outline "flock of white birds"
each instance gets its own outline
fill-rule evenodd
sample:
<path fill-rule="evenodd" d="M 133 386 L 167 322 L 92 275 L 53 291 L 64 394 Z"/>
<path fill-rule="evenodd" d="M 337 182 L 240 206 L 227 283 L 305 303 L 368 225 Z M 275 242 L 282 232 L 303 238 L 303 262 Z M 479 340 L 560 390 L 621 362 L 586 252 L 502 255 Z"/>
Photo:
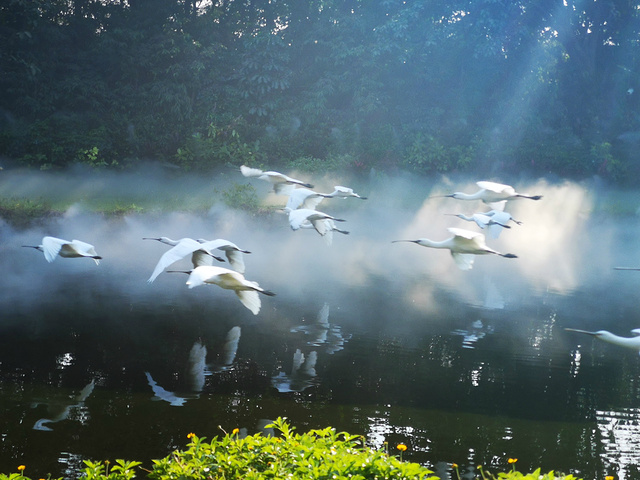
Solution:
<path fill-rule="evenodd" d="M 187 287 L 192 288 L 206 284 L 210 284 L 234 291 L 242 304 L 255 315 L 259 313 L 261 306 L 260 294 L 270 296 L 276 295 L 244 277 L 245 270 L 244 255 L 252 253 L 228 240 L 222 239 L 211 240 L 186 238 L 175 240 L 165 237 L 144 237 L 143 240 L 154 240 L 172 247 L 160 257 L 148 280 L 151 284 L 163 271 L 188 273 Z M 278 172 L 261 170 L 243 165 L 239 169 L 244 177 L 257 179 L 271 183 L 274 194 L 287 196 L 287 203 L 282 209 L 288 216 L 288 221 L 292 230 L 313 229 L 322 237 L 327 245 L 332 245 L 334 231 L 346 235 L 350 232 L 338 228 L 335 222 L 344 223 L 345 219 L 335 217 L 316 209 L 325 199 L 338 198 L 367 199 L 346 186 L 335 186 L 332 193 L 322 193 L 312 190 L 313 185 Z M 540 200 L 543 196 L 519 193 L 512 186 L 486 181 L 478 181 L 479 190 L 471 194 L 459 192 L 438 196 L 471 201 L 479 200 L 488 206 L 489 210 L 468 215 L 460 213 L 451 215 L 475 224 L 493 238 L 498 238 L 503 229 L 511 229 L 510 223 L 523 224 L 511 216 L 506 207 L 510 201 L 519 199 Z M 452 235 L 444 240 L 436 241 L 425 238 L 398 240 L 392 242 L 409 242 L 426 247 L 449 250 L 456 265 L 462 270 L 471 270 L 476 255 L 494 255 L 506 258 L 518 258 L 513 254 L 500 252 L 488 246 L 484 233 L 460 228 L 447 228 Z M 46 235 L 40 245 L 23 245 L 41 251 L 48 262 L 52 262 L 59 256 L 63 258 L 92 258 L 97 265 L 101 259 L 93 245 L 76 239 L 69 241 Z M 621 337 L 603 330 L 592 332 L 574 329 L 565 330 L 587 334 L 604 341 L 640 351 L 640 329 L 632 330 L 633 337 Z M 172 264 L 190 255 L 193 268 L 189 270 L 167 270 Z M 217 252 L 225 257 L 231 268 L 226 268 L 215 265 L 215 261 L 226 261 Z M 637 268 L 615 267 L 619 270 L 638 270 Z"/>
<path fill-rule="evenodd" d="M 222 239 L 211 240 L 186 238 L 176 240 L 166 237 L 144 237 L 143 240 L 154 240 L 172 247 L 161 256 L 148 280 L 151 284 L 163 271 L 184 273 L 189 276 L 186 284 L 190 289 L 207 283 L 234 291 L 241 303 L 255 315 L 259 313 L 261 306 L 260 294 L 270 296 L 276 294 L 261 287 L 257 282 L 246 279 L 244 255 L 252 253 L 228 240 Z M 322 237 L 327 245 L 332 245 L 334 231 L 346 235 L 350 232 L 337 228 L 336 223 L 345 221 L 316 209 L 325 199 L 340 198 L 368 199 L 345 186 L 335 186 L 331 193 L 322 193 L 312 190 L 313 185 L 278 172 L 263 170 L 242 165 L 240 171 L 244 177 L 257 179 L 271 183 L 274 193 L 288 197 L 286 204 L 282 209 L 288 216 L 288 221 L 292 230 L 313 229 Z M 542 197 L 517 193 L 511 186 L 486 181 L 477 183 L 481 189 L 472 195 L 458 192 L 445 196 L 465 200 L 481 200 L 490 206 L 492 210 L 468 216 L 457 213 L 460 218 L 474 222 L 482 229 L 487 228 L 493 237 L 497 237 L 503 228 L 510 228 L 509 221 L 517 223 L 505 209 L 506 202 L 519 198 L 538 199 Z M 474 255 L 493 254 L 508 258 L 516 258 L 513 254 L 499 252 L 487 246 L 483 233 L 457 228 L 448 228 L 454 236 L 442 241 L 434 241 L 424 238 L 412 240 L 397 240 L 393 242 L 412 242 L 425 247 L 448 249 L 459 268 L 463 270 L 472 269 Z M 59 256 L 65 258 L 92 258 L 98 265 L 101 259 L 93 245 L 76 239 L 69 241 L 45 235 L 40 245 L 23 245 L 42 251 L 47 261 L 52 262 Z M 167 270 L 171 265 L 191 255 L 192 270 Z M 224 258 L 217 256 L 216 251 L 225 256 L 230 268 L 217 266 L 214 261 L 225 262 Z"/>

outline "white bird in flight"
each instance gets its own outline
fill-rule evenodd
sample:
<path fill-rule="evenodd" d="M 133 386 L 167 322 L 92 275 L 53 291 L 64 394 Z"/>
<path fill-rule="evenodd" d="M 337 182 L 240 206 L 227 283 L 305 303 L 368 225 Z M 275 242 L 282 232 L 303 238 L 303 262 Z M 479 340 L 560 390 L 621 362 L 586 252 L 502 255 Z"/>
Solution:
<path fill-rule="evenodd" d="M 510 220 L 519 225 L 523 223 L 516 220 L 507 212 L 493 209 L 487 212 L 483 212 L 475 213 L 469 216 L 462 214 L 449 214 L 470 222 L 474 222 L 482 229 L 487 228 L 490 234 L 493 238 L 498 238 L 503 228 L 512 228 L 507 224 Z"/>
<path fill-rule="evenodd" d="M 512 186 L 486 181 L 480 181 L 475 183 L 481 188 L 477 192 L 470 194 L 460 192 L 456 192 L 443 196 L 464 200 L 481 200 L 485 203 L 491 205 L 502 201 L 511 200 L 519 198 L 525 198 L 533 200 L 538 200 L 543 197 L 540 195 L 533 195 L 518 193 Z"/>
<path fill-rule="evenodd" d="M 98 256 L 93 245 L 75 239 L 70 242 L 59 238 L 48 236 L 42 238 L 42 244 L 37 246 L 25 245 L 22 247 L 33 248 L 44 253 L 45 259 L 49 262 L 53 262 L 57 256 L 65 258 L 76 258 L 85 257 L 92 258 L 98 266 L 102 257 Z"/>
<path fill-rule="evenodd" d="M 449 228 L 448 230 L 454 236 L 442 241 L 433 241 L 425 238 L 421 238 L 414 240 L 397 240 L 393 242 L 410 242 L 427 247 L 441 249 L 448 249 L 458 267 L 462 270 L 469 270 L 473 267 L 474 255 L 492 254 L 508 258 L 517 258 L 517 256 L 509 253 L 505 254 L 492 249 L 486 245 L 485 236 L 481 233 L 458 228 Z"/>
<path fill-rule="evenodd" d="M 190 275 L 186 283 L 190 289 L 205 284 L 214 284 L 226 289 L 233 290 L 236 294 L 243 305 L 249 309 L 255 316 L 259 313 L 261 306 L 261 302 L 258 293 L 273 297 L 275 293 L 261 288 L 257 282 L 249 281 L 240 273 L 226 268 L 215 266 L 200 266 L 190 271 L 180 271 Z"/>
<path fill-rule="evenodd" d="M 201 261 L 201 255 L 208 255 L 220 261 L 224 261 L 222 258 L 214 256 L 207 248 L 206 246 L 195 240 L 190 238 L 183 238 L 179 240 L 173 240 L 167 237 L 145 237 L 142 239 L 149 239 L 158 241 L 170 245 L 174 246 L 163 254 L 157 264 L 153 272 L 147 281 L 148 283 L 152 283 L 162 271 L 164 271 L 167 267 L 189 255 L 192 255 L 192 262 L 195 268 Z M 195 252 L 200 252 L 195 254 Z"/>
<path fill-rule="evenodd" d="M 640 353 L 640 329 L 636 329 L 630 330 L 634 337 L 622 337 L 605 330 L 593 331 L 588 331 L 577 329 L 565 328 L 566 331 L 576 332 L 586 334 L 603 341 L 609 343 L 628 348 L 636 350 Z"/>
<path fill-rule="evenodd" d="M 333 241 L 333 231 L 346 235 L 351 233 L 348 231 L 342 230 L 337 227 L 333 219 L 328 218 L 323 220 L 318 220 L 316 223 L 321 230 L 326 231 L 326 233 L 322 236 L 327 246 L 331 246 Z M 306 221 L 301 224 L 300 229 L 317 229 L 313 223 Z"/>
<path fill-rule="evenodd" d="M 330 197 L 330 195 L 316 192 L 306 188 L 295 188 L 288 193 L 289 198 L 285 207 L 293 210 L 301 208 L 314 210 L 324 198 Z"/>
<path fill-rule="evenodd" d="M 263 170 L 242 165 L 240 168 L 241 172 L 245 177 L 256 178 L 266 181 L 272 184 L 275 193 L 285 193 L 287 188 L 297 185 L 308 188 L 313 188 L 313 185 L 290 177 L 281 173 L 273 171 L 263 171 Z"/>
<path fill-rule="evenodd" d="M 345 222 L 346 220 L 333 217 L 323 212 L 310 209 L 298 209 L 292 210 L 286 207 L 283 210 L 288 213 L 290 226 L 294 231 L 303 228 L 312 228 L 308 226 L 310 224 L 321 236 L 325 236 L 330 231 L 335 230 L 335 223 L 327 222 L 325 220 Z M 340 233 L 345 233 L 344 231 L 340 231 Z"/>
<path fill-rule="evenodd" d="M 211 251 L 217 249 L 223 251 L 232 269 L 240 273 L 245 273 L 244 254 L 251 254 L 250 251 L 242 249 L 232 242 L 224 239 L 207 240 L 203 239 L 198 239 L 197 241 L 202 244 L 203 250 L 199 250 L 195 252 L 196 258 L 192 257 L 194 268 L 198 266 L 212 265 L 214 257 L 205 253 L 207 251 Z"/>
<path fill-rule="evenodd" d="M 334 186 L 334 192 L 327 194 L 328 197 L 335 198 L 347 198 L 351 197 L 358 198 L 364 200 L 368 197 L 361 196 L 356 193 L 350 188 L 342 186 Z"/>

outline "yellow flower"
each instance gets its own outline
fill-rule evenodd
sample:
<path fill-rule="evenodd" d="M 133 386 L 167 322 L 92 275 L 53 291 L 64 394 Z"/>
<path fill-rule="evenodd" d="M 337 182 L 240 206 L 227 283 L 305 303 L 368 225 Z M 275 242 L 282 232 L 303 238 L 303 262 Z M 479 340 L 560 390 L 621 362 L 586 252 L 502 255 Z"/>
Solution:
<path fill-rule="evenodd" d="M 458 468 L 458 465 L 456 463 L 452 463 L 452 468 Z"/>
<path fill-rule="evenodd" d="M 27 468 L 26 467 L 25 465 L 19 465 L 17 468 L 18 470 L 22 472 L 23 471 Z"/>
<path fill-rule="evenodd" d="M 508 461 L 509 464 L 513 464 L 517 462 L 517 459 L 511 458 L 509 458 Z"/>
<path fill-rule="evenodd" d="M 398 444 L 396 448 L 400 451 L 402 452 L 407 450 L 407 446 L 406 445 L 401 443 L 402 444 Z"/>
<path fill-rule="evenodd" d="M 606 475 L 605 480 L 614 480 L 614 476 L 607 476 Z"/>
<path fill-rule="evenodd" d="M 233 435 L 234 433 L 234 435 L 239 433 L 239 428 L 234 428 L 232 432 Z"/>
<path fill-rule="evenodd" d="M 196 435 L 193 433 L 189 433 L 187 436 L 188 439 L 191 439 L 195 437 Z"/>

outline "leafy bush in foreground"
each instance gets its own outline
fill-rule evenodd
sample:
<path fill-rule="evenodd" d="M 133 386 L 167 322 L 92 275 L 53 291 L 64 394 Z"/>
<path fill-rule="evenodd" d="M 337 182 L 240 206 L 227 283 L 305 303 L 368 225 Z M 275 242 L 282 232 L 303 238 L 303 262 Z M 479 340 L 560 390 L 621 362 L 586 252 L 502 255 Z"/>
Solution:
<path fill-rule="evenodd" d="M 416 479 L 439 480 L 430 470 L 416 463 L 402 461 L 402 452 L 407 449 L 405 445 L 399 444 L 400 458 L 366 447 L 361 436 L 336 431 L 330 427 L 320 430 L 312 430 L 304 434 L 297 434 L 282 417 L 268 427 L 279 431 L 280 436 L 266 436 L 259 434 L 240 438 L 238 429 L 234 429 L 232 433 L 208 442 L 192 433 L 188 435 L 190 442 L 185 450 L 178 450 L 161 460 L 154 460 L 152 470 L 143 469 L 151 480 L 205 480 L 238 479 L 254 480 L 261 479 L 346 479 L 357 480 L 380 479 Z M 130 480 L 136 477 L 136 469 L 142 463 L 134 461 L 117 460 L 112 467 L 108 461 L 100 462 L 85 461 L 86 466 L 81 478 L 88 480 Z M 514 467 L 515 460 L 509 460 L 513 471 L 494 475 L 478 467 L 478 478 L 484 480 L 578 480 L 571 476 L 556 476 L 553 471 L 542 475 L 539 470 L 526 475 L 516 471 Z M 26 467 L 21 465 L 16 473 L 8 475 L 0 474 L 0 480 L 30 480 L 23 475 Z M 460 479 L 457 465 L 453 464 L 457 479 Z"/>

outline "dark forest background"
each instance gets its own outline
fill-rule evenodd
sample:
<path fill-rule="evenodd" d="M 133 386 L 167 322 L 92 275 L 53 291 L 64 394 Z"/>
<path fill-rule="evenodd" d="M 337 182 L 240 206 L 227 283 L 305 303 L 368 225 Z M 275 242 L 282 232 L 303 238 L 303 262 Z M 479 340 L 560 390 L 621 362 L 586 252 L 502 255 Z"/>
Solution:
<path fill-rule="evenodd" d="M 80 163 L 102 168 L 126 168 L 145 160 L 202 172 L 228 163 L 313 170 L 349 169 L 359 171 L 404 169 L 423 174 L 442 172 L 481 172 L 488 175 L 528 171 L 533 174 L 581 177 L 597 174 L 617 182 L 631 182 L 640 171 L 640 77 L 640 4 L 618 0 L 212 0 L 1 0 L 0 5 L 0 156 L 18 165 L 52 169 Z"/>

